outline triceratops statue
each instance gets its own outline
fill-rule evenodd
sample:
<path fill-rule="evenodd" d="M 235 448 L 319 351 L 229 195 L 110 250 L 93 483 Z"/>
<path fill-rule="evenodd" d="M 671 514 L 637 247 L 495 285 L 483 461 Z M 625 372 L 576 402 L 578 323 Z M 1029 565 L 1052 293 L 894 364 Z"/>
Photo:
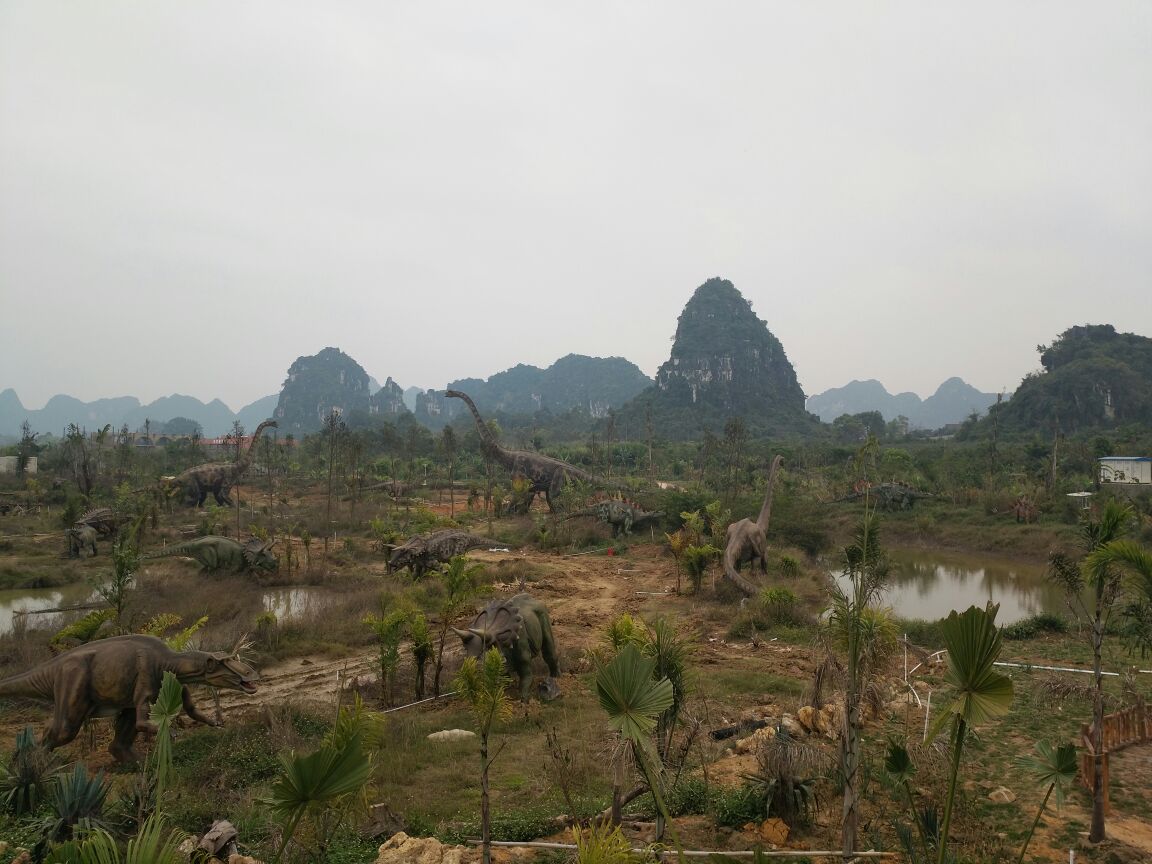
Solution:
<path fill-rule="evenodd" d="M 462 641 L 467 656 L 479 657 L 494 645 L 499 649 L 512 673 L 519 679 L 520 699 L 526 702 L 530 698 L 533 680 L 532 663 L 535 656 L 542 656 L 550 673 L 541 690 L 541 699 L 547 701 L 555 698 L 560 694 L 557 682 L 558 668 L 555 644 L 547 609 L 542 603 L 525 592 L 506 600 L 495 600 L 479 613 L 466 630 L 452 628 Z"/>

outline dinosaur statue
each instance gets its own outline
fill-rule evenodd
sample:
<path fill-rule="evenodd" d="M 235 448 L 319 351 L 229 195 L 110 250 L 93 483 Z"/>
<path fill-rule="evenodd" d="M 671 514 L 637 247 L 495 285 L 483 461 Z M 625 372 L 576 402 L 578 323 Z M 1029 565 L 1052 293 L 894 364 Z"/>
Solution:
<path fill-rule="evenodd" d="M 203 573 L 258 571 L 274 571 L 278 569 L 278 559 L 271 551 L 275 541 L 265 541 L 255 538 L 243 544 L 229 538 L 215 535 L 207 535 L 187 542 L 163 548 L 141 555 L 146 559 L 174 556 L 189 557 L 200 563 Z"/>
<path fill-rule="evenodd" d="M 97 530 L 92 526 L 77 523 L 75 527 L 66 529 L 65 533 L 67 538 L 69 558 L 82 558 L 85 550 L 90 548 L 92 557 L 97 556 Z"/>
<path fill-rule="evenodd" d="M 767 574 L 767 546 L 766 535 L 772 507 L 774 484 L 783 458 L 778 454 L 771 463 L 765 497 L 759 515 L 755 521 L 745 518 L 731 524 L 727 528 L 723 560 L 725 577 L 732 581 L 745 595 L 753 595 L 758 587 L 739 573 L 739 566 L 746 561 L 753 565 L 758 561 L 761 571 Z"/>
<path fill-rule="evenodd" d="M 549 676 L 543 684 L 541 698 L 548 701 L 560 695 L 556 679 L 559 673 L 555 643 L 547 610 L 542 603 L 526 593 L 520 593 L 507 600 L 494 600 L 477 616 L 466 630 L 452 629 L 461 638 L 466 656 L 479 657 L 494 645 L 498 647 L 509 668 L 518 677 L 521 702 L 527 702 L 530 698 L 533 680 L 532 661 L 537 656 L 542 656 L 548 668 Z"/>
<path fill-rule="evenodd" d="M 248 446 L 235 462 L 216 462 L 204 463 L 187 469 L 174 477 L 162 477 L 162 485 L 171 495 L 183 490 L 186 499 L 192 506 L 201 507 L 210 492 L 217 502 L 220 506 L 232 506 L 230 495 L 231 488 L 248 470 L 252 461 L 254 447 L 266 427 L 278 428 L 275 420 L 264 420 L 256 429 Z"/>
<path fill-rule="evenodd" d="M 1031 524 L 1035 521 L 1038 512 L 1038 508 L 1026 494 L 1021 494 L 1017 499 L 1009 510 L 1014 514 L 1017 523 Z"/>
<path fill-rule="evenodd" d="M 156 701 L 165 671 L 174 673 L 182 685 L 182 699 L 185 712 L 195 721 L 211 726 L 221 725 L 200 712 L 191 699 L 188 685 L 195 683 L 253 693 L 258 673 L 234 654 L 193 651 L 175 652 L 156 636 L 130 635 L 102 639 L 73 648 L 24 672 L 0 681 L 0 697 L 24 697 L 53 702 L 53 712 L 46 724 L 41 743 L 50 750 L 73 741 L 87 718 L 102 716 L 114 716 L 115 737 L 108 750 L 119 763 L 137 760 L 132 747 L 138 732 L 153 733 L 157 729 L 149 718 L 151 704 Z"/>
<path fill-rule="evenodd" d="M 663 511 L 648 512 L 630 503 L 617 499 L 607 499 L 596 503 L 589 507 L 568 514 L 562 521 L 582 517 L 594 517 L 611 526 L 613 538 L 631 535 L 632 529 L 650 523 L 657 523 L 664 515 Z"/>
<path fill-rule="evenodd" d="M 509 450 L 500 446 L 481 417 L 472 399 L 462 391 L 446 390 L 444 396 L 463 399 L 474 417 L 483 450 L 486 454 L 511 472 L 513 476 L 524 476 L 531 482 L 531 494 L 544 493 L 550 512 L 556 512 L 553 499 L 568 481 L 574 479 L 589 483 L 599 483 L 594 476 L 564 461 L 535 452 L 520 450 Z"/>
<path fill-rule="evenodd" d="M 74 529 L 84 526 L 90 526 L 102 537 L 115 537 L 121 526 L 130 520 L 107 507 L 99 507 L 88 510 L 76 519 L 73 525 Z"/>
<path fill-rule="evenodd" d="M 458 529 L 445 529 L 428 534 L 413 536 L 400 546 L 385 545 L 384 548 L 388 550 L 387 569 L 389 573 L 406 568 L 411 570 L 414 581 L 419 581 L 429 569 L 447 562 L 453 557 L 479 547 L 490 546 L 494 543 L 493 539 L 471 534 Z"/>
<path fill-rule="evenodd" d="M 917 499 L 931 498 L 936 497 L 931 493 L 923 492 L 901 483 L 895 482 L 888 482 L 875 485 L 865 485 L 860 489 L 848 495 L 833 501 L 835 503 L 861 499 L 867 496 L 873 498 L 882 509 L 893 511 L 910 510 Z"/>

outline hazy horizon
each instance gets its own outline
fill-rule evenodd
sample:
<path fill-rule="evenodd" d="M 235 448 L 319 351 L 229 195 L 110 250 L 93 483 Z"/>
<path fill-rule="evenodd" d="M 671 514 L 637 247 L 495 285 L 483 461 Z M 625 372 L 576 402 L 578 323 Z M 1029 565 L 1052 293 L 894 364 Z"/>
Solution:
<path fill-rule="evenodd" d="M 380 381 L 437 389 L 462 377 L 486 378 L 522 362 L 544 368 L 568 353 L 625 357 L 651 377 L 667 358 L 678 315 L 698 285 L 715 275 L 730 279 L 781 342 L 808 396 L 867 378 L 925 398 L 952 375 L 985 392 L 1012 392 L 1040 362 L 1034 348 L 1076 324 L 1111 323 L 1120 331 L 1152 336 L 1152 51 L 1152 6 L 1139 2 L 928 5 L 904 2 L 821 7 L 741 2 L 706 8 L 663 3 L 539 5 L 248 2 L 70 4 L 52 0 L 10 0 L 0 5 L 0 378 L 33 411 L 59 392 L 87 401 L 131 394 L 146 404 L 175 392 L 237 408 L 278 391 L 295 357 L 338 346 Z"/>

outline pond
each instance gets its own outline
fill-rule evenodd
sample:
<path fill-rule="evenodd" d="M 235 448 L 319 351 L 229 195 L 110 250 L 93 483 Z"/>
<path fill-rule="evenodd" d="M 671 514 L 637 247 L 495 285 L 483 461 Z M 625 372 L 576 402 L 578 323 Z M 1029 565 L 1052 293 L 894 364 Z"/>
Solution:
<path fill-rule="evenodd" d="M 931 620 L 943 618 L 952 610 L 962 611 L 971 605 L 982 606 L 990 600 L 1000 605 L 996 623 L 1004 625 L 1042 613 L 1067 614 L 1062 592 L 1045 578 L 1047 563 L 994 558 L 990 555 L 957 553 L 934 550 L 908 549 L 889 549 L 889 556 L 892 566 L 889 578 L 889 588 L 882 600 L 901 618 Z M 836 570 L 834 574 L 844 587 L 847 583 Z"/>
<path fill-rule="evenodd" d="M 95 601 L 93 588 L 88 583 L 74 583 L 51 588 L 31 589 L 25 588 L 0 590 L 0 635 L 9 634 L 14 628 L 14 620 L 18 617 L 23 619 L 23 625 L 32 628 L 49 628 L 56 629 L 62 626 L 62 613 L 50 613 L 21 615 L 22 611 L 33 613 L 42 610 L 73 606 Z"/>
<path fill-rule="evenodd" d="M 323 611 L 335 597 L 331 592 L 313 587 L 287 587 L 266 590 L 263 595 L 263 611 L 275 614 L 277 620 L 281 622 L 315 615 Z"/>

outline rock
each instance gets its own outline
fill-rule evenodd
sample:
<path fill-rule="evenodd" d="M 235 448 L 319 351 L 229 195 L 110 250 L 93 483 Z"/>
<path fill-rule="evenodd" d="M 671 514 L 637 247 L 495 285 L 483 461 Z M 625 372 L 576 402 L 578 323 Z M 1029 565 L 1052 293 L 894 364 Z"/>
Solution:
<path fill-rule="evenodd" d="M 429 734 L 426 739 L 436 743 L 451 742 L 465 740 L 476 737 L 476 733 L 469 730 L 455 729 L 443 730 Z"/>
<path fill-rule="evenodd" d="M 815 730 L 832 741 L 839 740 L 843 729 L 843 711 L 841 705 L 831 703 L 822 707 L 815 717 Z"/>
<path fill-rule="evenodd" d="M 252 857 L 236 853 L 232 853 L 228 859 L 228 864 L 262 864 L 264 863 Z"/>
<path fill-rule="evenodd" d="M 815 718 L 817 711 L 811 706 L 803 706 L 797 710 L 796 717 L 797 720 L 806 732 L 811 733 L 816 731 L 816 723 Z"/>
<path fill-rule="evenodd" d="M 779 846 L 783 844 L 787 841 L 789 834 L 789 827 L 782 819 L 776 818 L 770 818 L 765 820 L 756 828 L 756 832 L 761 839 L 766 843 L 775 846 Z"/>
<path fill-rule="evenodd" d="M 992 791 L 987 798 L 994 803 L 1013 803 L 1016 799 L 1015 794 L 1008 788 L 1001 786 Z"/>
<path fill-rule="evenodd" d="M 785 713 L 781 719 L 781 727 L 790 735 L 795 738 L 801 738 L 806 735 L 806 731 L 802 725 L 793 715 Z"/>
<path fill-rule="evenodd" d="M 735 749 L 737 753 L 742 754 L 754 753 L 759 749 L 761 745 L 773 739 L 776 735 L 776 728 L 772 726 L 768 726 L 757 730 L 750 736 L 738 740 L 735 745 Z"/>
<path fill-rule="evenodd" d="M 446 846 L 434 838 L 419 838 L 409 837 L 405 832 L 399 832 L 379 847 L 375 864 L 462 864 L 468 851 L 464 846 Z"/>

